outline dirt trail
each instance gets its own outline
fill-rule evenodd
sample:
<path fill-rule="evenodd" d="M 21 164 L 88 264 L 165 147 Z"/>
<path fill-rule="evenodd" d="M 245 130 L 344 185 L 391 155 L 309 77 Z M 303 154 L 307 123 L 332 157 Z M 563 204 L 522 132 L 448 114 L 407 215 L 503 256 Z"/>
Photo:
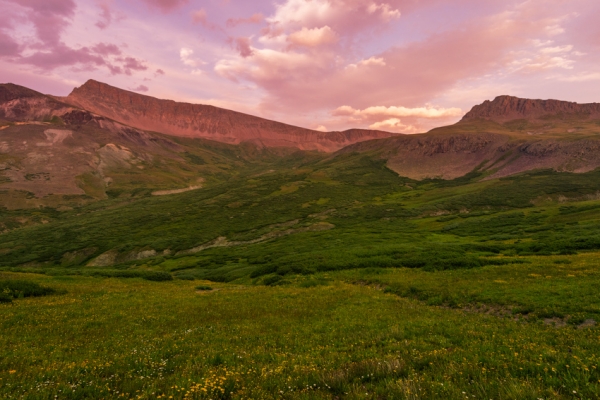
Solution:
<path fill-rule="evenodd" d="M 160 196 L 174 194 L 182 193 L 194 190 L 201 189 L 203 185 L 197 185 L 193 186 L 190 186 L 187 188 L 168 190 L 161 190 L 152 192 L 151 194 L 155 196 Z"/>

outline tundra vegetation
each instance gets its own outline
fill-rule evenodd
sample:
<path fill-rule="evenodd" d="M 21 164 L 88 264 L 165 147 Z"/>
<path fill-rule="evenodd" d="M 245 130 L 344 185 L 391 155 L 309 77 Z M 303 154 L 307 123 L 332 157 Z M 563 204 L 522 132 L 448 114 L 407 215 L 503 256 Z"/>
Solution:
<path fill-rule="evenodd" d="M 0 304 L 0 398 L 13 399 L 83 398 L 264 399 L 343 399 L 600 399 L 599 359 L 600 284 L 600 171 L 573 173 L 538 170 L 498 179 L 487 179 L 491 171 L 476 170 L 456 180 L 413 180 L 396 175 L 383 161 L 366 153 L 323 155 L 301 152 L 265 161 L 240 160 L 234 147 L 218 146 L 222 160 L 236 160 L 236 173 L 216 174 L 199 190 L 154 197 L 151 188 L 123 186 L 103 200 L 58 208 L 0 209 L 0 292 L 8 302 Z"/>

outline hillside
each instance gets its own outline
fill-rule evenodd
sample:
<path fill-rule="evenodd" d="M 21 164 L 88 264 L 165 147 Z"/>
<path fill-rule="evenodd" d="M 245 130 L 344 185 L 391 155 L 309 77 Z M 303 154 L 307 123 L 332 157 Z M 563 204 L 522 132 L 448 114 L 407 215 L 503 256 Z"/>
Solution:
<path fill-rule="evenodd" d="M 258 148 L 251 144 L 235 146 L 202 139 L 179 138 L 133 128 L 92 112 L 63 103 L 53 98 L 17 85 L 0 85 L 0 206 L 14 209 L 44 206 L 61 207 L 76 206 L 113 197 L 125 198 L 193 189 L 223 181 L 243 171 L 267 170 L 274 161 L 297 150 L 289 148 Z"/>
<path fill-rule="evenodd" d="M 322 132 L 301 128 L 208 105 L 192 104 L 159 99 L 120 89 L 90 79 L 82 86 L 74 89 L 70 95 L 60 100 L 139 129 L 159 132 L 170 135 L 194 138 L 203 138 L 233 144 L 249 142 L 261 147 L 290 147 L 306 150 L 315 150 L 329 152 L 337 150 L 350 144 L 366 140 L 388 137 L 394 134 L 380 131 L 352 130 L 341 132 Z"/>
<path fill-rule="evenodd" d="M 502 96 L 491 102 L 487 101 L 475 107 L 457 124 L 434 129 L 422 135 L 405 135 L 351 145 L 339 151 L 343 153 L 360 152 L 386 161 L 388 167 L 402 176 L 418 179 L 434 178 L 455 179 L 476 170 L 486 174 L 487 180 L 539 169 L 581 173 L 591 171 L 600 167 L 600 104 L 580 104 L 556 101 L 538 101 Z"/>

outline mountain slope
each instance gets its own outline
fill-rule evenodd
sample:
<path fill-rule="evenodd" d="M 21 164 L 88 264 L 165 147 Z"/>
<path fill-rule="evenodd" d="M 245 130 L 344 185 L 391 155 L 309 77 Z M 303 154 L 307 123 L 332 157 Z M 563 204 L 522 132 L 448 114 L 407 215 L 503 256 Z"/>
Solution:
<path fill-rule="evenodd" d="M 423 135 L 405 135 L 355 144 L 342 149 L 341 153 L 359 152 L 387 160 L 387 166 L 402 176 L 418 179 L 432 178 L 453 179 L 467 174 L 477 168 L 489 179 L 512 175 L 536 169 L 547 169 L 580 173 L 590 171 L 600 167 L 600 103 L 581 104 L 547 100 L 532 100 L 502 96 L 474 107 L 458 124 L 434 129 Z"/>
<path fill-rule="evenodd" d="M 119 89 L 90 79 L 82 86 L 74 89 L 70 95 L 62 100 L 68 103 L 140 129 L 159 132 L 175 136 L 202 138 L 233 144 L 248 142 L 267 147 L 293 147 L 304 150 L 315 150 L 327 152 L 335 151 L 347 145 L 366 140 L 389 137 L 394 134 L 380 131 L 354 130 L 342 132 L 319 132 L 264 119 L 237 112 L 206 105 L 183 103 L 167 100 L 163 100 Z"/>
<path fill-rule="evenodd" d="M 178 138 L 136 129 L 82 109 L 61 102 L 49 96 L 15 85 L 0 85 L 0 207 L 15 209 L 44 206 L 75 206 L 112 197 L 128 198 L 186 190 L 225 180 L 241 172 L 268 170 L 273 162 L 294 151 L 289 149 L 258 149 L 253 145 L 236 146 L 199 139 Z"/>

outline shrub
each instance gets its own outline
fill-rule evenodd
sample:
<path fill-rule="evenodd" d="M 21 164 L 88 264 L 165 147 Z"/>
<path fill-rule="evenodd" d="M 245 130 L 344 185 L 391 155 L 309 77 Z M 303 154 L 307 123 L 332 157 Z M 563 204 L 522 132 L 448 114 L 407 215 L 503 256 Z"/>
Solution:
<path fill-rule="evenodd" d="M 263 279 L 263 284 L 267 286 L 273 286 L 280 282 L 283 278 L 279 275 L 273 275 L 275 276 L 270 276 Z"/>
<path fill-rule="evenodd" d="M 173 276 L 167 272 L 157 271 L 156 272 L 152 271 L 153 272 L 145 272 L 142 277 L 143 279 L 151 281 L 169 281 L 173 280 Z"/>
<path fill-rule="evenodd" d="M 151 271 L 129 270 L 98 270 L 90 273 L 91 276 L 114 278 L 142 278 L 146 280 L 153 281 L 169 281 L 173 280 L 173 276 L 167 272 L 159 271 Z"/>
<path fill-rule="evenodd" d="M 194 289 L 201 291 L 212 291 L 213 289 L 212 287 L 203 285 L 199 285 L 201 286 L 196 286 L 196 288 Z"/>
<path fill-rule="evenodd" d="M 38 297 L 56 293 L 56 290 L 38 284 L 33 282 L 17 280 L 7 280 L 3 281 L 0 281 L 0 302 L 10 302 L 14 299 L 28 297 Z"/>
<path fill-rule="evenodd" d="M 176 275 L 175 278 L 181 280 L 195 281 L 195 277 L 193 275 L 187 274 L 182 274 L 180 275 Z"/>

